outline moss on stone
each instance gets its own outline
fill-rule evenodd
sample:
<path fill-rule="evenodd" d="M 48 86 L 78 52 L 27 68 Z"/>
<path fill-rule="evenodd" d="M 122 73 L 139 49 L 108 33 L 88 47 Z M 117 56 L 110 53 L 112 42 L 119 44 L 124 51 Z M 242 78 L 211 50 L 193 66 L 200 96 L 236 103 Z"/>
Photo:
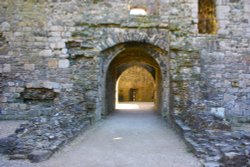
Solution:
<path fill-rule="evenodd" d="M 78 36 L 82 37 L 86 37 L 90 36 L 89 32 L 83 31 L 74 31 L 76 32 L 72 32 L 71 36 L 72 34 L 72 37 L 77 37 Z"/>
<path fill-rule="evenodd" d="M 93 0 L 93 3 L 96 4 L 97 4 L 104 1 L 105 0 Z"/>

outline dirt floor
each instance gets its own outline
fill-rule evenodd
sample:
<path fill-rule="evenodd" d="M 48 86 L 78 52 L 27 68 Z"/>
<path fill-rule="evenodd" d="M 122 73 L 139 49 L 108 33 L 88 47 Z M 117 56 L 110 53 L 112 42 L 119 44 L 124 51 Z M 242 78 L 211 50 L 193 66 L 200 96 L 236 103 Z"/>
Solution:
<path fill-rule="evenodd" d="M 159 115 L 155 114 L 152 110 L 152 104 L 148 103 L 144 105 L 141 103 L 137 109 L 124 110 L 124 106 L 106 119 L 97 123 L 65 147 L 55 154 L 47 161 L 36 164 L 32 164 L 27 161 L 9 161 L 6 157 L 0 156 L 0 167 L 200 167 L 201 165 L 199 161 L 186 147 L 182 140 Z M 5 123 L 1 123 L 0 126 L 5 126 Z"/>

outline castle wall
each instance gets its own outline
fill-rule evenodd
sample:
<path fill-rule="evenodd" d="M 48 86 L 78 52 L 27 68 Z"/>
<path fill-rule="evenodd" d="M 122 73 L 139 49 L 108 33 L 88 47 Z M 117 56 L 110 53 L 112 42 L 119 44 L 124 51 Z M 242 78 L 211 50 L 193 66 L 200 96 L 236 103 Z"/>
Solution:
<path fill-rule="evenodd" d="M 249 95 L 250 89 L 249 85 L 250 81 L 249 78 L 250 74 L 249 63 L 250 39 L 249 6 L 249 1 L 217 1 L 218 34 L 214 37 L 206 38 L 202 40 L 201 44 L 202 71 L 203 79 L 206 83 L 207 92 L 206 95 L 206 99 L 214 103 L 209 105 L 215 107 L 213 110 L 223 110 L 224 107 L 228 118 L 234 117 L 243 121 L 249 120 Z"/>
<path fill-rule="evenodd" d="M 87 0 L 50 0 L 46 2 L 30 0 L 26 1 L 2 0 L 0 7 L 0 48 L 1 110 L 0 119 L 19 119 L 42 115 L 49 115 L 62 110 L 78 110 L 83 113 L 93 112 L 97 109 L 100 96 L 99 84 L 100 78 L 101 61 L 100 56 L 102 50 L 124 41 L 125 35 L 127 39 L 146 39 L 148 35 L 159 46 L 165 45 L 168 56 L 167 62 L 170 79 L 170 101 L 173 112 L 178 113 L 190 108 L 197 110 L 203 110 L 218 112 L 226 112 L 228 117 L 246 118 L 250 113 L 249 109 L 250 93 L 249 53 L 250 33 L 249 17 L 250 13 L 250 3 L 246 0 L 232 0 L 216 1 L 216 9 L 218 32 L 214 35 L 198 34 L 198 0 L 179 1 L 171 0 L 132 1 L 112 0 L 114 1 L 98 0 L 93 1 Z M 129 7 L 138 6 L 138 4 L 147 9 L 149 15 L 145 17 L 129 16 Z M 164 35 L 165 41 L 158 41 L 153 38 L 153 34 Z M 139 34 L 138 37 L 126 36 L 126 34 Z"/>

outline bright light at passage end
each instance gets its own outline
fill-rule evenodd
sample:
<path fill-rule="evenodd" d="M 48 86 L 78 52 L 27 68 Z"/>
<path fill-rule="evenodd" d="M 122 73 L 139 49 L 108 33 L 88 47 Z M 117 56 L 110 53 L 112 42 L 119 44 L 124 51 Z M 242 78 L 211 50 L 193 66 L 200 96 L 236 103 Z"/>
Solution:
<path fill-rule="evenodd" d="M 130 15 L 147 15 L 147 11 L 146 13 L 145 9 L 139 8 L 134 8 L 130 10 Z"/>

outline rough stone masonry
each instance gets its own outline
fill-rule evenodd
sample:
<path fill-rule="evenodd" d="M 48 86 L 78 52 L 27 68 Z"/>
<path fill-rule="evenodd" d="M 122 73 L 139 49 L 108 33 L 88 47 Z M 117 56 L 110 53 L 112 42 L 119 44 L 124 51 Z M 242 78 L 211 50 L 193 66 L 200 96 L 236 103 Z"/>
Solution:
<path fill-rule="evenodd" d="M 208 118 L 216 126 L 201 126 L 203 130 L 218 130 L 217 124 L 226 128 L 229 123 L 250 122 L 250 2 L 246 0 L 133 0 L 45 0 L 1 0 L 0 11 L 0 119 L 31 119 L 30 123 L 21 126 L 14 135 L 0 141 L 7 147 L 0 151 L 17 157 L 27 158 L 36 161 L 41 154 L 44 160 L 62 145 L 74 137 L 91 122 L 97 121 L 108 114 L 114 109 L 115 97 L 115 85 L 118 75 L 133 64 L 146 65 L 153 69 L 157 89 L 155 103 L 160 114 L 173 122 L 180 120 L 196 131 L 196 126 L 200 127 L 203 118 Z M 241 147 L 247 160 L 249 158 L 249 147 L 246 141 Z M 225 153 L 220 149 L 220 153 L 228 158 L 237 157 L 239 152 Z M 198 120 L 193 127 L 193 120 L 186 119 L 189 112 L 194 113 L 194 119 Z M 144 10 L 145 15 L 135 15 L 130 11 L 136 9 Z M 227 162 L 222 158 L 215 158 L 209 161 Z M 249 166 L 249 162 L 243 160 L 245 166 Z M 249 136 L 243 136 L 244 140 L 249 140 Z M 37 142 L 41 144 L 35 146 Z"/>

